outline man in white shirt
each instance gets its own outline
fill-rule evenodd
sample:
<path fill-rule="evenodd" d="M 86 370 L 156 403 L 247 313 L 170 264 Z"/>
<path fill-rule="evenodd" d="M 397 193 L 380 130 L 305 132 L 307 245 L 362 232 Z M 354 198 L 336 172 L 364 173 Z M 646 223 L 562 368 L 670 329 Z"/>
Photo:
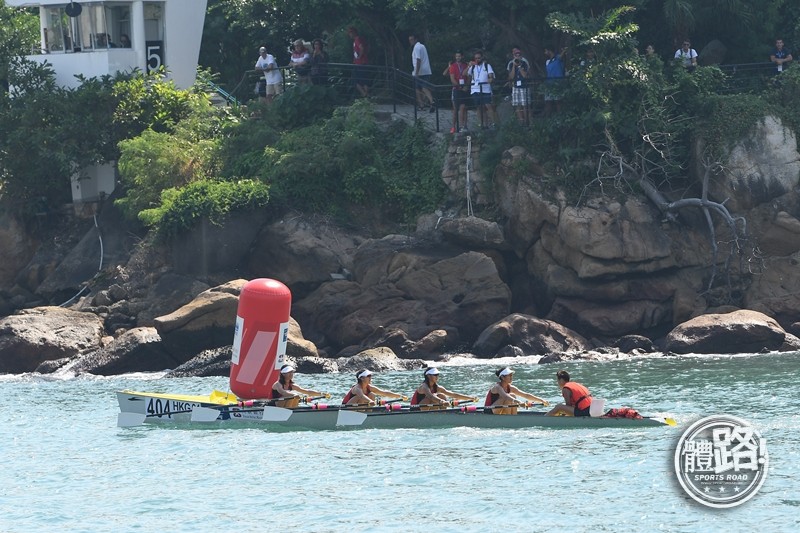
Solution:
<path fill-rule="evenodd" d="M 425 101 L 429 102 L 430 106 L 429 110 L 431 113 L 435 112 L 436 108 L 433 96 L 431 90 L 433 86 L 431 82 L 432 71 L 426 47 L 418 41 L 415 34 L 410 34 L 408 38 L 409 42 L 412 47 L 412 75 L 414 78 L 418 108 L 424 109 Z"/>
<path fill-rule="evenodd" d="M 483 55 L 482 51 L 476 51 L 473 57 L 473 61 L 470 62 L 467 71 L 467 75 L 471 82 L 471 93 L 473 102 L 477 109 L 482 128 L 487 128 L 487 119 L 490 120 L 488 127 L 495 128 L 496 118 L 492 98 L 492 86 L 495 76 L 494 72 L 491 66 L 483 60 Z"/>
<path fill-rule="evenodd" d="M 281 94 L 283 88 L 282 83 L 283 79 L 274 56 L 267 53 L 266 47 L 261 47 L 259 50 L 260 55 L 255 65 L 255 70 L 264 73 L 263 84 L 261 78 L 259 81 L 259 95 L 262 101 L 270 104 L 277 95 Z"/>
<path fill-rule="evenodd" d="M 683 42 L 682 47 L 676 51 L 674 58 L 680 61 L 682 65 L 690 71 L 697 67 L 697 61 L 698 53 L 692 48 L 689 40 L 685 39 Z"/>

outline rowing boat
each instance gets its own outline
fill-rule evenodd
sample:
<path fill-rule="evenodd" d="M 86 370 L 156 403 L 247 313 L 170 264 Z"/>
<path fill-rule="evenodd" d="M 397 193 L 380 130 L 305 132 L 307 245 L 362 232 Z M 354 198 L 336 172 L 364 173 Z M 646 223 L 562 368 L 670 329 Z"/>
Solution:
<path fill-rule="evenodd" d="M 676 425 L 673 419 L 655 417 L 633 418 L 580 417 L 549 417 L 540 411 L 521 410 L 515 415 L 497 415 L 480 408 L 450 408 L 437 411 L 422 411 L 396 405 L 390 409 L 382 407 L 356 410 L 340 406 L 315 406 L 287 409 L 266 405 L 240 405 L 235 396 L 217 390 L 207 396 L 172 395 L 131 391 L 117 391 L 120 414 L 118 420 L 119 426 L 132 426 L 144 423 L 213 424 L 225 427 L 245 424 L 276 428 L 323 430 L 362 428 L 386 429 L 463 427 L 478 428 L 510 428 L 515 429 L 535 427 L 559 429 L 574 428 L 637 428 Z"/>

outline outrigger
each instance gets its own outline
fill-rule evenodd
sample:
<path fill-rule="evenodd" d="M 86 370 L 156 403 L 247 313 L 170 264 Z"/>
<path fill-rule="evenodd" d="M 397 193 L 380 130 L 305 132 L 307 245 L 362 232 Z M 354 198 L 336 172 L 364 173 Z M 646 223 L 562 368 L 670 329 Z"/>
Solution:
<path fill-rule="evenodd" d="M 247 423 L 279 428 L 294 428 L 330 430 L 340 428 L 425 428 L 440 427 L 519 428 L 535 427 L 556 428 L 602 427 L 629 428 L 675 425 L 675 421 L 669 418 L 649 417 L 635 418 L 601 416 L 602 405 L 594 417 L 565 417 L 547 416 L 542 412 L 520 409 L 517 415 L 498 415 L 481 407 L 466 405 L 436 410 L 424 410 L 411 406 L 390 402 L 378 407 L 330 405 L 314 403 L 291 409 L 274 406 L 274 400 L 263 400 L 272 397 L 272 388 L 285 361 L 291 302 L 291 294 L 288 288 L 277 280 L 257 279 L 246 283 L 241 290 L 235 325 L 230 376 L 230 392 L 215 391 L 208 395 L 182 395 L 142 392 L 125 390 L 117 392 L 119 407 L 118 425 L 122 427 L 138 426 L 144 423 L 216 423 L 223 426 Z M 518 405 L 524 409 L 530 405 Z"/>
<path fill-rule="evenodd" d="M 120 408 L 118 425 L 124 427 L 137 426 L 144 423 L 157 424 L 214 424 L 220 427 L 235 427 L 243 424 L 277 428 L 328 430 L 352 428 L 432 428 L 455 427 L 490 428 L 629 428 L 656 427 L 676 424 L 672 418 L 653 417 L 633 418 L 546 416 L 544 412 L 521 410 L 515 415 L 495 415 L 488 409 L 472 405 L 463 405 L 437 410 L 423 410 L 390 402 L 374 407 L 354 407 L 316 403 L 292 409 L 272 406 L 270 401 L 241 401 L 230 393 L 215 391 L 208 396 L 169 395 L 131 391 L 118 391 L 117 395 Z"/>

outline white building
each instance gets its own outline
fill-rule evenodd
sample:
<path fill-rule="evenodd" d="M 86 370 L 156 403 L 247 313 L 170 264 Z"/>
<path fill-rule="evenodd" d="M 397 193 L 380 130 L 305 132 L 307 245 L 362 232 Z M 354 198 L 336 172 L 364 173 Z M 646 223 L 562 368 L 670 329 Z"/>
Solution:
<path fill-rule="evenodd" d="M 40 16 L 41 44 L 40 53 L 27 57 L 32 60 L 51 64 L 56 74 L 56 82 L 63 87 L 76 87 L 81 84 L 74 76 L 80 74 L 87 78 L 137 70 L 148 72 L 164 66 L 170 78 L 181 88 L 189 88 L 195 80 L 207 0 L 114 1 L 88 0 L 73 2 L 62 0 L 6 0 L 5 5 L 23 7 L 38 7 Z M 82 170 L 72 181 L 73 202 L 88 202 L 113 192 L 115 181 L 115 164 L 106 164 Z"/>

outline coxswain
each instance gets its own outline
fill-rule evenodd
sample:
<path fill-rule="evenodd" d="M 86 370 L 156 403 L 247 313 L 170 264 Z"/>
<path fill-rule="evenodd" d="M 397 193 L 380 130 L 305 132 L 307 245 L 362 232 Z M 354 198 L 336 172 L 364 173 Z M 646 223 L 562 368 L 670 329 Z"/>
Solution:
<path fill-rule="evenodd" d="M 547 401 L 529 393 L 524 392 L 512 385 L 513 375 L 515 371 L 507 367 L 495 371 L 495 374 L 498 378 L 498 382 L 491 387 L 487 394 L 485 402 L 485 407 L 492 407 L 492 414 L 517 414 L 518 406 L 524 403 L 520 401 L 520 398 L 539 403 L 545 406 L 550 405 Z"/>
<path fill-rule="evenodd" d="M 423 371 L 424 380 L 422 384 L 416 389 L 412 397 L 411 402 L 411 406 L 418 406 L 421 410 L 442 409 L 450 404 L 449 398 L 459 400 L 475 402 L 477 398 L 464 395 L 450 391 L 438 384 L 439 372 L 437 368 L 433 367 L 428 367 Z"/>
<path fill-rule="evenodd" d="M 279 378 L 272 386 L 271 399 L 277 407 L 294 408 L 298 406 L 303 396 L 321 396 L 330 397 L 330 395 L 308 389 L 301 388 L 292 381 L 296 370 L 292 365 L 284 364 L 280 370 Z"/>
<path fill-rule="evenodd" d="M 587 387 L 577 382 L 570 381 L 570 376 L 568 372 L 564 370 L 559 370 L 556 376 L 565 404 L 558 404 L 546 414 L 549 416 L 567 416 L 586 417 L 590 416 L 590 407 L 592 402 L 592 398 Z"/>
<path fill-rule="evenodd" d="M 356 374 L 357 382 L 349 391 L 342 400 L 342 405 L 361 405 L 368 406 L 377 404 L 376 394 L 382 397 L 401 399 L 406 402 L 408 398 L 404 395 L 381 389 L 371 384 L 371 380 L 372 372 L 367 369 L 361 369 Z"/>

